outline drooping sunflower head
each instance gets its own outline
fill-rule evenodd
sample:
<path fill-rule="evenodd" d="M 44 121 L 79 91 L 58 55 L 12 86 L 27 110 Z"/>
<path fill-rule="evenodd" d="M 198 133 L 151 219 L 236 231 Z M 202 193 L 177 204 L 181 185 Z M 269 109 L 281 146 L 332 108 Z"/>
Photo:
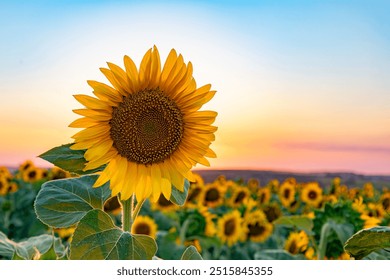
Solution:
<path fill-rule="evenodd" d="M 112 195 L 120 194 L 122 201 L 135 194 L 137 199 L 151 198 L 155 202 L 162 193 L 168 200 L 171 195 L 172 186 L 183 192 L 184 180 L 196 181 L 190 169 L 198 163 L 209 166 L 208 158 L 217 156 L 209 147 L 215 139 L 216 126 L 212 126 L 217 114 L 212 111 L 199 111 L 199 109 L 213 97 L 215 93 L 209 84 L 198 88 L 192 75 L 193 71 L 191 62 L 185 63 L 182 56 L 171 50 L 162 68 L 158 51 L 156 47 L 146 52 L 138 69 L 128 55 L 124 57 L 125 70 L 112 63 L 108 63 L 108 68 L 101 68 L 102 72 L 111 84 L 111 86 L 95 81 L 88 81 L 96 98 L 85 95 L 75 95 L 75 98 L 86 107 L 73 111 L 83 117 L 71 123 L 70 126 L 84 129 L 73 136 L 75 143 L 71 148 L 77 150 L 86 150 L 84 157 L 87 161 L 85 170 L 92 170 L 106 164 L 94 186 L 99 187 L 109 180 Z"/>
<path fill-rule="evenodd" d="M 155 239 L 156 237 L 157 229 L 157 225 L 152 218 L 151 218 L 147 216 L 143 216 L 139 215 L 135 220 L 132 226 L 131 232 L 134 234 L 140 234 L 147 235 Z"/>
<path fill-rule="evenodd" d="M 223 243 L 227 243 L 228 246 L 232 246 L 235 243 L 240 240 L 241 236 L 245 233 L 245 229 L 243 226 L 243 221 L 241 217 L 240 213 L 237 209 L 233 211 L 225 214 L 218 220 L 217 225 L 218 228 L 217 235 L 221 240 Z"/>
<path fill-rule="evenodd" d="M 320 205 L 323 199 L 322 193 L 322 189 L 319 185 L 318 182 L 310 182 L 312 183 L 307 183 L 303 188 L 301 195 L 301 200 L 310 206 L 317 207 Z"/>
<path fill-rule="evenodd" d="M 170 201 L 171 200 L 166 199 L 164 195 L 162 193 L 159 198 L 156 202 L 152 202 L 151 205 L 151 209 L 155 211 L 157 210 L 158 211 L 165 212 L 165 213 L 176 210 L 178 207 L 179 206 L 175 204 Z"/>
<path fill-rule="evenodd" d="M 380 203 L 381 203 L 384 210 L 388 212 L 390 212 L 390 192 L 389 192 L 382 194 L 382 195 L 380 199 Z"/>

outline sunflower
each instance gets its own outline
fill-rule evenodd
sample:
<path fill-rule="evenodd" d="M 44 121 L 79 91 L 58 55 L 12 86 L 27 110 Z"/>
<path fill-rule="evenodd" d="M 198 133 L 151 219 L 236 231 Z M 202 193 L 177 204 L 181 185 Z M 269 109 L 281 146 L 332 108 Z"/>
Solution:
<path fill-rule="evenodd" d="M 35 167 L 34 163 L 30 160 L 26 160 L 26 161 L 22 163 L 19 167 L 19 172 L 22 172 L 30 168 L 35 168 Z"/>
<path fill-rule="evenodd" d="M 299 231 L 301 232 L 291 232 L 288 237 L 286 241 L 284 246 L 285 250 L 294 255 L 299 254 L 297 253 L 302 253 L 306 250 L 309 243 L 309 239 L 307 235 L 304 231 Z"/>
<path fill-rule="evenodd" d="M 234 187 L 231 197 L 227 200 L 228 205 L 234 208 L 238 207 L 247 203 L 249 198 L 251 197 L 251 193 L 249 189 L 245 187 L 240 186 L 235 188 Z"/>
<path fill-rule="evenodd" d="M 279 189 L 279 197 L 281 202 L 283 206 L 288 207 L 289 207 L 291 203 L 295 200 L 296 186 L 296 185 L 295 181 L 291 180 L 287 180 L 283 182 Z"/>
<path fill-rule="evenodd" d="M 0 195 L 4 195 L 7 194 L 9 186 L 8 182 L 5 177 L 1 176 L 0 177 Z"/>
<path fill-rule="evenodd" d="M 265 214 L 260 210 L 255 210 L 245 216 L 243 224 L 247 231 L 246 236 L 246 238 L 254 242 L 263 242 L 268 239 L 268 237 L 272 234 L 273 230 L 273 227 L 271 223 L 269 223 L 267 219 Z"/>
<path fill-rule="evenodd" d="M 374 196 L 374 187 L 372 183 L 365 183 L 363 187 L 363 196 L 365 196 L 367 198 L 373 198 Z"/>
<path fill-rule="evenodd" d="M 192 240 L 188 240 L 184 241 L 184 246 L 186 247 L 191 246 L 191 245 L 195 247 L 200 254 L 202 252 L 202 248 L 200 243 L 198 239 L 194 239 Z"/>
<path fill-rule="evenodd" d="M 244 229 L 245 229 L 242 225 L 242 219 L 239 211 L 238 210 L 234 210 L 234 211 L 225 214 L 221 217 L 218 219 L 217 224 L 217 235 L 221 240 L 223 243 L 227 243 L 228 246 L 231 246 L 239 240 L 243 233 L 245 233 Z"/>
<path fill-rule="evenodd" d="M 218 206 L 222 204 L 224 200 L 224 197 L 225 193 L 224 188 L 220 185 L 216 183 L 208 183 L 210 184 L 206 184 L 201 193 L 199 199 L 202 204 L 202 205 L 213 208 Z"/>
<path fill-rule="evenodd" d="M 390 212 L 390 192 L 386 193 L 382 194 L 382 195 L 380 199 L 380 203 L 381 203 L 383 208 L 386 212 Z"/>
<path fill-rule="evenodd" d="M 282 212 L 278 204 L 273 202 L 262 206 L 262 210 L 265 214 L 269 222 L 272 222 L 276 220 L 280 217 L 281 217 L 283 213 Z"/>
<path fill-rule="evenodd" d="M 132 226 L 131 230 L 132 234 L 142 234 L 147 235 L 153 238 L 154 240 L 156 237 L 157 229 L 157 225 L 154 221 L 154 220 L 147 216 L 138 215 Z"/>
<path fill-rule="evenodd" d="M 68 172 L 58 167 L 54 166 L 50 171 L 49 173 L 49 177 L 53 180 L 61 179 L 66 178 L 72 177 L 70 176 L 72 175 Z"/>
<path fill-rule="evenodd" d="M 247 185 L 249 189 L 250 189 L 252 193 L 256 193 L 259 187 L 260 187 L 260 183 L 258 179 L 254 178 L 249 178 L 251 179 L 248 179 Z"/>
<path fill-rule="evenodd" d="M 205 225 L 204 234 L 207 236 L 211 237 L 215 236 L 215 235 L 217 231 L 215 227 L 214 221 L 212 220 L 216 218 L 216 215 L 209 212 L 207 207 L 202 206 L 200 205 L 197 210 L 203 216 L 205 220 Z"/>
<path fill-rule="evenodd" d="M 271 192 L 270 188 L 266 187 L 262 187 L 264 188 L 260 188 L 257 193 L 257 200 L 260 205 L 269 203 L 269 202 L 271 198 Z"/>
<path fill-rule="evenodd" d="M 115 216 L 119 215 L 121 212 L 121 205 L 118 199 L 119 198 L 115 196 L 110 198 L 104 203 L 104 211 L 108 213 L 110 213 Z"/>
<path fill-rule="evenodd" d="M 206 157 L 210 158 L 217 157 L 209 147 L 214 140 L 217 127 L 213 126 L 217 113 L 212 111 L 199 111 L 199 109 L 213 97 L 215 93 L 208 84 L 198 88 L 192 75 L 193 69 L 192 64 L 184 62 L 182 55 L 178 55 L 174 49 L 171 50 L 162 69 L 158 49 L 154 47 L 146 52 L 138 70 L 131 58 L 127 56 L 124 57 L 125 70 L 112 63 L 108 63 L 108 68 L 100 68 L 113 87 L 96 81 L 87 81 L 97 98 L 85 95 L 75 95 L 76 100 L 86 107 L 73 111 L 83 117 L 72 122 L 69 126 L 83 129 L 72 137 L 76 142 L 70 147 L 75 150 L 86 150 L 84 156 L 86 160 L 85 171 L 106 165 L 93 187 L 98 187 L 109 181 L 113 196 L 120 194 L 121 200 L 128 200 L 134 193 L 138 201 L 148 198 L 156 202 L 162 194 L 170 200 L 172 185 L 180 191 L 184 191 L 184 180 L 195 181 L 191 168 L 198 163 L 206 166 L 210 165 Z"/>
<path fill-rule="evenodd" d="M 27 168 L 22 172 L 22 178 L 25 182 L 29 182 L 32 183 L 42 179 L 42 169 L 37 168 L 33 166 L 31 166 Z"/>
<path fill-rule="evenodd" d="M 317 207 L 321 204 L 322 200 L 322 189 L 317 182 L 310 182 L 312 183 L 307 183 L 303 188 L 301 195 L 301 200 L 306 203 L 310 206 Z"/>
<path fill-rule="evenodd" d="M 151 205 L 151 209 L 161 211 L 166 213 L 177 209 L 178 207 L 177 205 L 173 203 L 169 200 L 165 198 L 165 196 L 161 194 L 159 198 L 156 202 L 152 202 Z"/>

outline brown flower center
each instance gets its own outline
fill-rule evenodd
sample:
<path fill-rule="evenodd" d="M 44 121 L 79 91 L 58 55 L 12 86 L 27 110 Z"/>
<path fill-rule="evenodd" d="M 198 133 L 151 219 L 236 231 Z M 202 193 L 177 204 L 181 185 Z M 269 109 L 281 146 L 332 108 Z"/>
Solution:
<path fill-rule="evenodd" d="M 218 190 L 214 188 L 211 189 L 206 192 L 205 199 L 206 201 L 211 202 L 217 201 L 219 199 L 220 195 Z"/>
<path fill-rule="evenodd" d="M 134 230 L 135 233 L 138 234 L 150 235 L 151 231 L 150 226 L 148 224 L 144 223 L 141 222 L 141 223 L 136 224 L 136 226 Z"/>
<path fill-rule="evenodd" d="M 264 225 L 260 224 L 257 222 L 253 224 L 249 224 L 248 227 L 249 233 L 248 231 L 248 236 L 260 236 L 264 233 L 266 229 L 265 229 Z"/>
<path fill-rule="evenodd" d="M 308 193 L 308 196 L 311 200 L 315 200 L 317 197 L 317 192 L 316 192 L 312 190 Z"/>
<path fill-rule="evenodd" d="M 234 219 L 229 219 L 229 220 L 225 222 L 224 230 L 224 234 L 227 236 L 230 236 L 234 234 L 236 228 L 236 224 Z"/>
<path fill-rule="evenodd" d="M 286 199 L 290 197 L 290 193 L 291 193 L 290 189 L 285 189 L 283 193 L 284 198 L 286 198 Z"/>
<path fill-rule="evenodd" d="M 159 88 L 155 89 L 146 89 L 131 95 L 125 97 L 118 107 L 113 108 L 112 118 L 110 122 L 110 134 L 113 141 L 113 145 L 121 156 L 125 157 L 130 161 L 142 164 L 150 164 L 162 162 L 171 156 L 180 143 L 183 135 L 183 127 L 184 127 L 182 114 L 175 102 L 165 95 Z"/>
<path fill-rule="evenodd" d="M 246 197 L 246 193 L 244 192 L 239 192 L 236 197 L 234 201 L 235 204 L 241 203 L 244 199 Z"/>

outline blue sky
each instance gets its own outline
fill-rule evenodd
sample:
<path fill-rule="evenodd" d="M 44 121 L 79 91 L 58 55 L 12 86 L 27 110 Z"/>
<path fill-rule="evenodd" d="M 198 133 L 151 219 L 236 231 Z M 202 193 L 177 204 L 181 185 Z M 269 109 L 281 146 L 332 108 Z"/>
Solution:
<path fill-rule="evenodd" d="M 374 173 L 390 173 L 390 20 L 387 14 L 390 6 L 386 1 L 163 1 L 59 1 L 1 1 L 0 6 L 0 61 L 0 95 L 3 101 L 0 107 L 0 121 L 3 127 L 0 139 L 0 164 L 16 164 L 26 157 L 32 157 L 54 146 L 69 142 L 75 131 L 66 126 L 76 117 L 71 110 L 80 107 L 71 95 L 91 92 L 85 80 L 92 79 L 105 82 L 99 70 L 108 60 L 122 66 L 123 55 L 130 55 L 138 64 L 148 48 L 157 44 L 163 59 L 172 47 L 194 64 L 194 75 L 199 85 L 210 83 L 219 93 L 206 107 L 220 112 L 217 123 L 220 128 L 214 146 L 219 158 L 212 162 L 215 168 L 240 168 L 306 170 L 345 170 Z"/>

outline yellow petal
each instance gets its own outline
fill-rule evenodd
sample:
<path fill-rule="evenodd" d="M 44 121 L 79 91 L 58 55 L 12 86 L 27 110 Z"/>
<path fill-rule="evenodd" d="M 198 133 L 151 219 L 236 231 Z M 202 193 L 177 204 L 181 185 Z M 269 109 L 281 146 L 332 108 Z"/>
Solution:
<path fill-rule="evenodd" d="M 151 66 L 150 77 L 150 87 L 155 88 L 159 86 L 161 73 L 161 65 L 160 56 L 158 50 L 156 46 L 153 47 Z"/>
<path fill-rule="evenodd" d="M 131 93 L 132 91 L 132 89 L 129 84 L 128 81 L 126 72 L 121 68 L 118 66 L 112 63 L 108 62 L 107 64 L 109 67 L 116 80 L 117 81 L 118 81 L 121 86 L 127 94 Z"/>
<path fill-rule="evenodd" d="M 177 54 L 175 50 L 173 48 L 168 55 L 161 74 L 161 83 L 164 84 L 167 79 L 168 78 L 173 67 L 174 66 L 177 59 Z"/>
<path fill-rule="evenodd" d="M 113 142 L 110 138 L 108 141 L 104 141 L 100 143 L 95 145 L 87 150 L 84 155 L 85 159 L 88 161 L 92 161 L 97 159 L 101 157 L 107 153 L 111 149 L 113 145 Z"/>
<path fill-rule="evenodd" d="M 105 164 L 115 157 L 118 153 L 115 148 L 112 148 L 111 150 L 100 158 L 90 162 L 86 163 L 85 168 L 82 170 L 85 171 L 92 170 L 101 166 Z"/>
<path fill-rule="evenodd" d="M 91 118 L 92 119 L 100 121 L 107 121 L 111 119 L 112 117 L 111 113 L 107 111 L 101 110 L 83 109 L 74 109 L 73 112 L 80 115 Z"/>
<path fill-rule="evenodd" d="M 133 93 L 138 91 L 139 89 L 139 84 L 138 80 L 139 76 L 137 68 L 135 64 L 132 59 L 128 56 L 124 56 L 124 63 L 130 87 L 132 88 L 132 91 Z"/>
<path fill-rule="evenodd" d="M 117 102 L 121 102 L 122 100 L 122 96 L 118 91 L 111 87 L 103 83 L 91 80 L 86 81 L 93 89 L 94 94 L 99 98 L 103 100 L 111 100 Z"/>
<path fill-rule="evenodd" d="M 150 78 L 151 63 L 151 59 L 152 49 L 149 49 L 144 56 L 141 62 L 140 67 L 139 74 L 139 78 L 140 88 L 147 88 L 149 84 Z"/>
<path fill-rule="evenodd" d="M 135 192 L 137 200 L 138 201 L 143 200 L 141 199 L 146 198 L 145 193 L 146 195 L 146 187 L 145 189 L 146 181 L 146 169 L 145 165 L 141 164 L 138 164 L 138 170 L 137 183 Z"/>
<path fill-rule="evenodd" d="M 85 95 L 80 94 L 78 95 L 73 95 L 76 100 L 86 107 L 90 109 L 94 109 L 103 110 L 110 112 L 112 112 L 112 108 L 105 102 L 93 97 Z"/>
<path fill-rule="evenodd" d="M 159 197 L 161 193 L 161 172 L 160 168 L 158 164 L 154 164 L 151 166 L 151 170 L 152 188 L 152 200 L 156 201 Z"/>
<path fill-rule="evenodd" d="M 137 164 L 132 162 L 127 161 L 127 170 L 123 189 L 121 195 L 124 201 L 125 200 L 129 199 L 135 192 L 137 182 L 138 178 L 137 169 Z"/>
<path fill-rule="evenodd" d="M 85 117 L 77 119 L 70 124 L 69 123 L 69 127 L 76 128 L 85 128 L 93 126 L 98 124 L 100 123 L 96 120 Z"/>
<path fill-rule="evenodd" d="M 100 70 L 112 85 L 121 95 L 125 96 L 129 95 L 128 94 L 125 88 L 119 79 L 119 82 L 116 77 L 110 69 L 104 68 L 100 68 Z"/>
<path fill-rule="evenodd" d="M 109 125 L 105 124 L 101 124 L 90 127 L 89 127 L 77 133 L 72 136 L 73 139 L 87 139 L 104 136 L 104 135 L 109 133 L 110 127 Z"/>

